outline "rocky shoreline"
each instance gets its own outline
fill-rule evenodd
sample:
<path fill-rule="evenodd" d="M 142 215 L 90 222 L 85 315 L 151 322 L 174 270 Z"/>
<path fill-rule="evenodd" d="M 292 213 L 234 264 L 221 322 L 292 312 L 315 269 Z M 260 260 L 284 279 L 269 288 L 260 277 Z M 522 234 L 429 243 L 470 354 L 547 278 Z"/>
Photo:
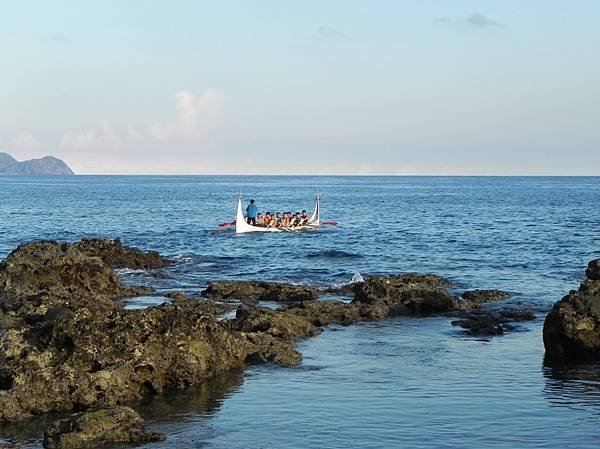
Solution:
<path fill-rule="evenodd" d="M 231 370 L 262 362 L 295 367 L 303 358 L 296 348 L 296 341 L 320 334 L 324 326 L 334 324 L 347 325 L 399 316 L 447 315 L 457 318 L 452 324 L 462 327 L 470 335 L 499 335 L 514 329 L 511 323 L 535 318 L 531 312 L 500 309 L 492 312 L 481 308 L 488 303 L 505 300 L 508 294 L 495 290 L 476 290 L 457 296 L 450 292 L 450 281 L 435 275 L 410 273 L 391 276 L 373 276 L 343 289 L 351 297 L 349 302 L 319 299 L 326 292 L 300 285 L 253 282 L 212 282 L 202 294 L 203 298 L 189 298 L 183 294 L 171 294 L 173 302 L 140 310 L 125 310 L 121 299 L 150 293 L 149 289 L 123 285 L 113 268 L 159 269 L 174 263 L 155 252 L 146 252 L 124 246 L 118 240 L 86 239 L 72 244 L 44 241 L 20 245 L 0 265 L 0 423 L 13 422 L 52 412 L 76 412 L 74 416 L 48 426 L 44 445 L 49 448 L 90 447 L 111 443 L 140 443 L 163 437 L 145 430 L 135 411 L 121 407 L 168 389 L 185 389 Z M 103 416 L 108 423 L 99 430 L 88 423 Z M 263 300 L 282 303 L 275 309 L 256 305 Z M 234 310 L 236 317 L 221 319 L 224 312 Z"/>

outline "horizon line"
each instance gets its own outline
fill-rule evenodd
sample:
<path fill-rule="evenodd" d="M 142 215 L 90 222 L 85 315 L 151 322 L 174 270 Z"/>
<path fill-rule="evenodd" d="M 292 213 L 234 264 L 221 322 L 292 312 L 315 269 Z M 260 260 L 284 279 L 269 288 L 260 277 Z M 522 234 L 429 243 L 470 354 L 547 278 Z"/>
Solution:
<path fill-rule="evenodd" d="M 5 175 L 0 173 L 0 177 L 9 178 L 17 178 L 26 177 L 30 178 L 41 177 L 61 178 L 105 176 L 122 177 L 212 177 L 220 176 L 225 177 L 329 177 L 462 177 L 466 178 L 471 177 L 574 177 L 600 177 L 600 174 L 434 174 L 343 174 L 325 174 L 321 173 L 309 174 L 293 174 L 285 173 L 281 174 L 267 173 L 252 174 L 210 173 L 191 174 L 171 173 L 76 173 L 72 175 Z"/>

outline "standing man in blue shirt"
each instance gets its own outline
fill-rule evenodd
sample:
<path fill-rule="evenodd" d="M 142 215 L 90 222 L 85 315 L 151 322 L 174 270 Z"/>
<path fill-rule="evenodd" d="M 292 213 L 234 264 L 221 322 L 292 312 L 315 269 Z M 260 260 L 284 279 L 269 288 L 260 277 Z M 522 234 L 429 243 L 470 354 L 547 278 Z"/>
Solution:
<path fill-rule="evenodd" d="M 247 223 L 249 224 L 256 225 L 256 220 L 258 209 L 256 205 L 253 203 L 255 203 L 254 199 L 251 199 L 246 209 L 246 213 Z"/>

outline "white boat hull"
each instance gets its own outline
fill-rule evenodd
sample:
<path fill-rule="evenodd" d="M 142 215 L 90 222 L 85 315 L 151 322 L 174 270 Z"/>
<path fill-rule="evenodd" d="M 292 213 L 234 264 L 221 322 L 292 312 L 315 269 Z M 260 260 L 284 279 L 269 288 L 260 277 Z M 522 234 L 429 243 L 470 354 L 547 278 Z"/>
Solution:
<path fill-rule="evenodd" d="M 239 234 L 254 232 L 294 232 L 317 229 L 320 225 L 320 201 L 318 195 L 316 201 L 315 208 L 309 220 L 308 225 L 291 228 L 275 228 L 256 226 L 247 223 L 243 213 L 241 196 L 239 196 L 236 215 L 236 233 Z"/>

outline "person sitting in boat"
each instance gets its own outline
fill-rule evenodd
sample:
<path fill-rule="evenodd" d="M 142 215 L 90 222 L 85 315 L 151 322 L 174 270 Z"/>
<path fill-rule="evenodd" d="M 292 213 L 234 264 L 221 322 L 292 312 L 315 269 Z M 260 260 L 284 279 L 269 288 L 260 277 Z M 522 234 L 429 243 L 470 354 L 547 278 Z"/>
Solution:
<path fill-rule="evenodd" d="M 295 226 L 301 226 L 302 222 L 301 221 L 301 217 L 300 212 L 296 212 L 293 218 L 294 227 Z"/>
<path fill-rule="evenodd" d="M 281 217 L 279 212 L 276 212 L 274 217 L 272 217 L 272 219 L 269 224 L 269 227 L 275 228 L 280 226 Z"/>
<path fill-rule="evenodd" d="M 301 225 L 306 225 L 308 224 L 309 218 L 306 210 L 303 210 L 301 216 Z"/>
<path fill-rule="evenodd" d="M 256 221 L 256 225 L 259 226 L 263 226 L 264 224 L 264 219 L 263 215 L 259 212 L 260 213 L 257 213 Z"/>
<path fill-rule="evenodd" d="M 256 216 L 257 218 L 258 209 L 256 205 L 255 204 L 255 200 L 251 199 L 246 209 L 246 215 L 247 223 L 249 224 L 256 225 Z"/>
<path fill-rule="evenodd" d="M 289 216 L 287 212 L 285 212 L 282 214 L 281 225 L 280 227 L 284 228 L 288 228 L 290 224 Z"/>
<path fill-rule="evenodd" d="M 292 228 L 296 226 L 295 220 L 295 216 L 290 211 L 289 216 L 289 223 L 288 227 Z"/>
<path fill-rule="evenodd" d="M 268 211 L 267 210 L 263 219 L 263 226 L 267 227 L 269 226 L 272 219 L 271 213 Z"/>

